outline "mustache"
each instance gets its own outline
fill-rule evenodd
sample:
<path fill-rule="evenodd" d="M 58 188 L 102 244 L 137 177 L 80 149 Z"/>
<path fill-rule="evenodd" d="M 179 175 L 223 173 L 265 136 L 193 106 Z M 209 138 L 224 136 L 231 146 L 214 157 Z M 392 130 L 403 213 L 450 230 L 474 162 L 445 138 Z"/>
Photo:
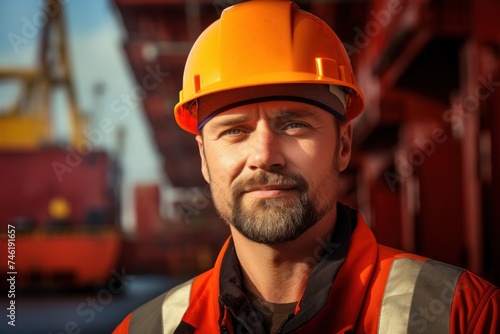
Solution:
<path fill-rule="evenodd" d="M 293 173 L 279 172 L 259 171 L 251 176 L 240 179 L 234 182 L 232 186 L 232 193 L 234 198 L 238 198 L 242 196 L 246 189 L 271 185 L 276 186 L 282 186 L 291 188 L 295 188 L 301 192 L 306 192 L 308 188 L 308 182 L 299 174 Z"/>

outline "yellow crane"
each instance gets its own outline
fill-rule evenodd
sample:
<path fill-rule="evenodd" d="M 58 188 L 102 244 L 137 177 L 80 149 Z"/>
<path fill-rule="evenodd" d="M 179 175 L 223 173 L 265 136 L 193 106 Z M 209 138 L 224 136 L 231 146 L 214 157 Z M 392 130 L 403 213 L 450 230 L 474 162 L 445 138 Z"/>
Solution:
<path fill-rule="evenodd" d="M 0 81 L 18 81 L 21 86 L 21 92 L 17 100 L 12 106 L 0 113 L 0 148 L 27 149 L 50 145 L 55 142 L 52 115 L 54 94 L 59 87 L 66 95 L 69 115 L 70 143 L 72 147 L 82 139 L 82 132 L 86 122 L 84 115 L 79 112 L 74 87 L 72 81 L 72 75 L 67 46 L 67 39 L 62 8 L 58 1 L 51 3 L 60 7 L 51 11 L 51 16 L 47 14 L 47 23 L 42 27 L 39 51 L 37 62 L 32 68 L 17 68 L 0 66 Z"/>

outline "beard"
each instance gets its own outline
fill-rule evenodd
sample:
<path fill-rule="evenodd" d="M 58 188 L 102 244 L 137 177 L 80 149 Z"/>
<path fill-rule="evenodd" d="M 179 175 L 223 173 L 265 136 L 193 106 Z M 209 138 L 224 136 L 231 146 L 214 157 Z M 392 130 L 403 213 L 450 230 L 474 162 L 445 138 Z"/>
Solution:
<path fill-rule="evenodd" d="M 312 226 L 318 221 L 321 214 L 317 212 L 307 192 L 308 188 L 307 182 L 299 175 L 286 175 L 270 172 L 261 171 L 251 179 L 236 183 L 232 190 L 232 194 L 234 206 L 232 211 L 231 224 L 243 235 L 249 239 L 259 243 L 272 244 L 276 244 L 281 243 L 295 239 Z M 299 192 L 299 196 L 292 198 L 279 198 L 261 199 L 254 203 L 247 205 L 243 205 L 244 188 L 248 186 L 263 186 L 268 184 L 291 187 L 295 190 Z"/>
<path fill-rule="evenodd" d="M 294 240 L 314 225 L 328 213 L 335 204 L 339 178 L 338 159 L 334 160 L 332 173 L 328 178 L 314 194 L 310 194 L 308 182 L 300 174 L 285 173 L 281 171 L 259 171 L 251 177 L 235 181 L 231 189 L 231 205 L 221 205 L 215 201 L 217 211 L 227 224 L 231 225 L 245 237 L 256 242 L 266 244 L 278 244 Z M 267 185 L 276 185 L 291 188 L 299 194 L 293 197 L 261 199 L 245 204 L 243 198 L 248 187 L 257 187 Z M 219 197 L 214 195 L 214 200 Z"/>

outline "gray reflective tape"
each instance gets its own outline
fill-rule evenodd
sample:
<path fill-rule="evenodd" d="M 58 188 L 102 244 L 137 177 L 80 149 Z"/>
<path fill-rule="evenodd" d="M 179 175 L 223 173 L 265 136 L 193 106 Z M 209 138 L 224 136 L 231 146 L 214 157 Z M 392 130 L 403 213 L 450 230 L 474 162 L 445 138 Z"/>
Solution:
<path fill-rule="evenodd" d="M 183 316 L 189 305 L 190 300 L 190 296 L 193 279 L 192 279 L 175 288 L 175 289 L 170 291 L 165 298 L 162 309 L 163 319 L 163 333 L 173 333 L 181 321 Z"/>
<path fill-rule="evenodd" d="M 385 289 L 381 307 L 378 333 L 384 333 L 398 334 L 407 333 L 408 324 L 415 283 L 423 263 L 423 262 L 405 258 L 401 258 L 393 261 Z"/>
<path fill-rule="evenodd" d="M 192 279 L 174 288 L 136 309 L 133 313 L 130 321 L 129 330 L 129 334 L 142 334 L 173 333 L 175 329 L 179 324 L 189 304 L 190 295 L 193 279 Z"/>
<path fill-rule="evenodd" d="M 463 271 L 463 269 L 435 261 L 429 259 L 422 267 L 415 285 L 415 291 L 410 312 L 410 321 L 408 325 L 408 333 L 450 333 L 450 318 L 451 306 L 456 289 L 458 280 Z"/>
<path fill-rule="evenodd" d="M 382 302 L 379 321 L 378 333 L 449 333 L 449 325 L 451 305 L 455 293 L 458 280 L 463 270 L 459 268 L 432 260 L 424 262 L 407 258 L 394 259 L 387 282 Z"/>

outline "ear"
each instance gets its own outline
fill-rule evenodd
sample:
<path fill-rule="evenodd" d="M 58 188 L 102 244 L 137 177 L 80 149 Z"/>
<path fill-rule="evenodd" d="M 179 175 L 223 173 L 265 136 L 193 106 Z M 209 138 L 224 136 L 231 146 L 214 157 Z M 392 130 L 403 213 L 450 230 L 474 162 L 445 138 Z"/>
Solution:
<path fill-rule="evenodd" d="M 351 155 L 352 143 L 352 127 L 351 122 L 346 122 L 348 123 L 341 124 L 339 127 L 340 134 L 339 139 L 340 139 L 338 144 L 339 146 L 339 154 L 338 158 L 339 164 L 339 171 L 342 171 L 346 169 L 349 163 Z"/>
<path fill-rule="evenodd" d="M 204 150 L 203 140 L 201 135 L 196 135 L 196 140 L 198 144 L 199 152 L 201 160 L 201 171 L 206 182 L 210 184 L 210 178 Z"/>

